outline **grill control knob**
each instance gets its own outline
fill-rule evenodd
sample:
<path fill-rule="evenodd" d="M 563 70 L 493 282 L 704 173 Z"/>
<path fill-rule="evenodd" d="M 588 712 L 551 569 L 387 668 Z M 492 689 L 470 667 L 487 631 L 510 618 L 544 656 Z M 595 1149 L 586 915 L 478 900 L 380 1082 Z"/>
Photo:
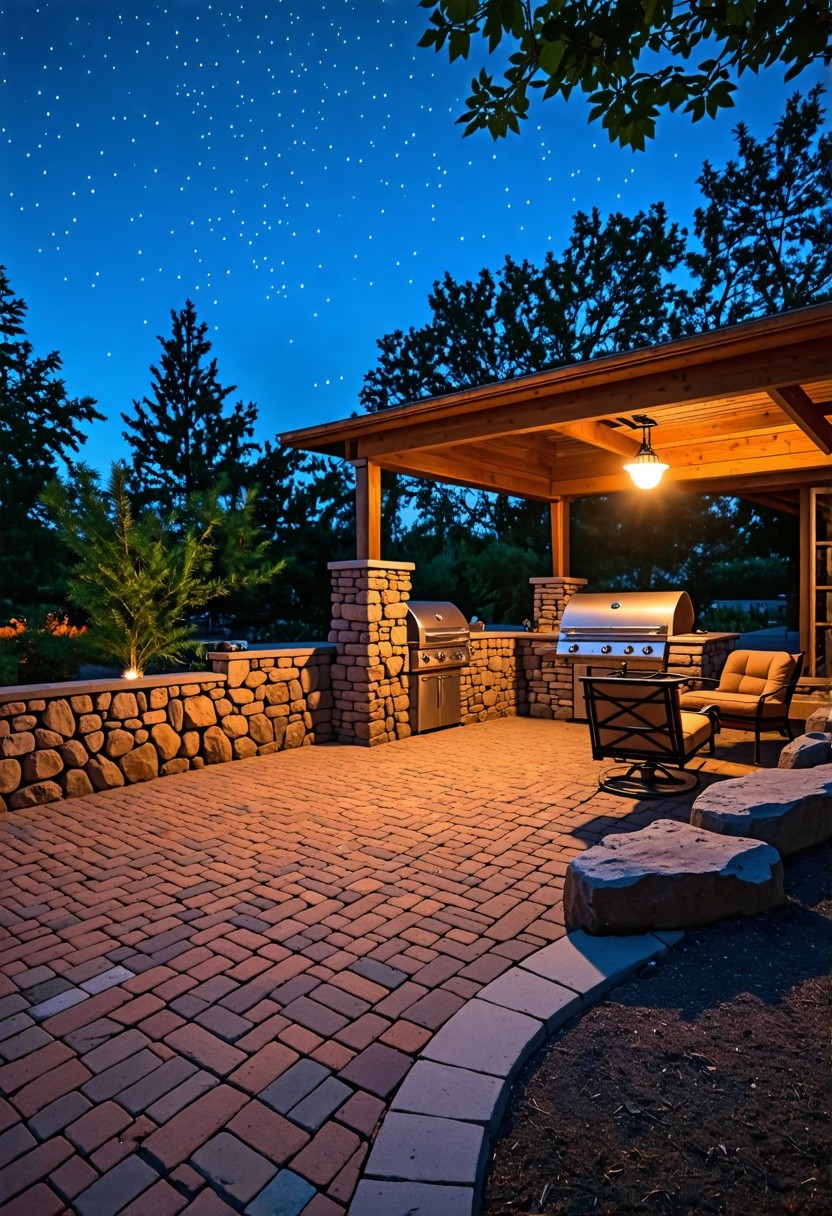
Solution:
<path fill-rule="evenodd" d="M 464 655 L 461 651 L 457 651 L 452 657 L 455 661 L 461 661 L 464 659 Z"/>
<path fill-rule="evenodd" d="M 441 662 L 446 660 L 446 656 L 445 652 L 441 651 L 437 653 L 437 660 Z"/>
<path fill-rule="evenodd" d="M 643 648 L 643 653 L 648 655 L 653 653 L 653 647 L 649 645 L 645 645 Z"/>
<path fill-rule="evenodd" d="M 421 661 L 424 663 L 430 663 L 430 655 L 426 653 L 421 653 Z"/>
<path fill-rule="evenodd" d="M 607 654 L 611 653 L 612 648 L 610 644 L 604 644 L 601 648 L 601 654 Z"/>
<path fill-rule="evenodd" d="M 634 652 L 634 648 L 631 644 L 624 647 L 624 654 L 629 655 Z"/>
<path fill-rule="evenodd" d="M 574 653 L 578 652 L 579 648 L 578 644 L 574 643 L 569 646 L 568 651 L 570 653 Z"/>

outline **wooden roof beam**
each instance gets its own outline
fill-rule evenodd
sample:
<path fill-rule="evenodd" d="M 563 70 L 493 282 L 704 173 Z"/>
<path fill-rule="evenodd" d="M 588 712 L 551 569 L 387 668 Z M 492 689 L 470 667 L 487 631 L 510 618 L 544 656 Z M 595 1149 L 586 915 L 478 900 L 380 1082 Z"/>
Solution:
<path fill-rule="evenodd" d="M 777 387 L 772 387 L 767 390 L 772 399 L 824 454 L 828 455 L 832 454 L 832 427 L 824 415 L 832 410 L 832 402 L 815 404 L 799 384 Z"/>
<path fill-rule="evenodd" d="M 630 436 L 602 422 L 574 422 L 556 425 L 555 429 L 564 435 L 590 445 L 628 457 L 635 456 L 641 444 Z"/>
<path fill-rule="evenodd" d="M 800 514 L 798 502 L 790 500 L 777 494 L 767 494 L 760 492 L 753 493 L 743 493 L 736 495 L 757 505 L 796 516 Z"/>

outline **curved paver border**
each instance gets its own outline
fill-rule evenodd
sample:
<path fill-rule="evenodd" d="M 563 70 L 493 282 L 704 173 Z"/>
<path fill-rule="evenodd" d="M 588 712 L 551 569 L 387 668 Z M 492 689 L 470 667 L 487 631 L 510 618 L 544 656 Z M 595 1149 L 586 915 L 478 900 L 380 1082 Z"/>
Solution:
<path fill-rule="evenodd" d="M 484 987 L 436 1032 L 400 1086 L 380 1127 L 349 1210 L 349 1216 L 474 1216 L 479 1207 L 489 1152 L 507 1104 L 512 1082 L 527 1059 L 572 1016 L 589 1008 L 641 966 L 666 954 L 685 935 L 681 930 L 620 937 L 594 937 L 578 930 L 539 950 Z"/>

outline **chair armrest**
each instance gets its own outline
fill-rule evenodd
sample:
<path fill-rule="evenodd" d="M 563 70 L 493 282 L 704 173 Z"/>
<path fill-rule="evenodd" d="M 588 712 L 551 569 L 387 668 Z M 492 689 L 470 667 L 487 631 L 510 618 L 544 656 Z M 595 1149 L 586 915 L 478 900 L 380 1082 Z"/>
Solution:
<path fill-rule="evenodd" d="M 721 733 L 721 728 L 720 711 L 718 705 L 707 705 L 695 711 L 708 717 L 711 722 L 714 735 Z"/>
<path fill-rule="evenodd" d="M 791 689 L 793 692 L 793 688 L 791 682 L 776 687 L 767 693 L 762 694 L 759 698 L 759 703 L 761 704 L 765 701 L 783 692 L 787 692 Z"/>

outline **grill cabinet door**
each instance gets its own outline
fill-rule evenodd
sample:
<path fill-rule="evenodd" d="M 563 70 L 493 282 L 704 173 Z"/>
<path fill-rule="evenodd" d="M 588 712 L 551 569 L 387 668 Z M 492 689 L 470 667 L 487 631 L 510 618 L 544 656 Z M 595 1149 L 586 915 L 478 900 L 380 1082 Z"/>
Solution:
<path fill-rule="evenodd" d="M 460 675 L 458 671 L 446 673 L 419 673 L 417 677 L 418 684 L 417 695 L 417 728 L 418 732 L 459 724 L 461 711 L 460 696 Z"/>

